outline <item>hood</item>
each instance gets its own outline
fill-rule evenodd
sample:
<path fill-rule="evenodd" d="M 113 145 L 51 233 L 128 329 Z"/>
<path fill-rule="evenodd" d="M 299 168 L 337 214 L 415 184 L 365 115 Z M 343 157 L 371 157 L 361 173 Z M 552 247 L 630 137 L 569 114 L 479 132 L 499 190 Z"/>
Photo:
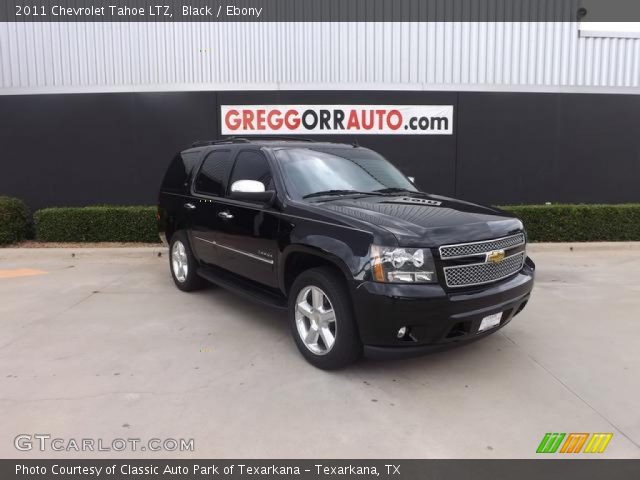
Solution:
<path fill-rule="evenodd" d="M 412 194 L 408 195 L 347 198 L 322 202 L 313 205 L 340 215 L 368 223 L 391 232 L 402 246 L 423 246 L 434 247 L 447 244 L 477 241 L 500 237 L 515 233 L 523 228 L 521 221 L 508 213 L 495 208 L 475 204 L 442 196 L 425 194 Z"/>

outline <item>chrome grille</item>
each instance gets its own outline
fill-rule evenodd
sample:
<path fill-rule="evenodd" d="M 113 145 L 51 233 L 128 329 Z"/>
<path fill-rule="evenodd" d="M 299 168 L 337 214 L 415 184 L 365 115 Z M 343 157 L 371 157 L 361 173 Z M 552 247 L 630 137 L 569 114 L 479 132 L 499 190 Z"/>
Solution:
<path fill-rule="evenodd" d="M 459 287 L 479 285 L 488 283 L 500 280 L 518 272 L 523 266 L 525 259 L 525 251 L 506 257 L 500 263 L 478 263 L 463 265 L 444 267 L 444 274 L 446 283 L 448 287 Z"/>
<path fill-rule="evenodd" d="M 525 237 L 523 233 L 492 240 L 452 245 L 441 246 L 439 249 L 441 258 L 446 259 L 458 258 L 476 255 L 486 253 L 493 250 L 508 249 L 519 246 L 525 243 Z"/>

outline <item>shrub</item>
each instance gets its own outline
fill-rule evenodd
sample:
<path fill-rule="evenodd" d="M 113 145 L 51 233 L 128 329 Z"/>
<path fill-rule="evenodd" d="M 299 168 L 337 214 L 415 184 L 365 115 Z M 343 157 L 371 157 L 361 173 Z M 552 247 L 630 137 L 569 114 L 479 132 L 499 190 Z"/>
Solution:
<path fill-rule="evenodd" d="M 4 196 L 0 196 L 0 244 L 11 244 L 22 240 L 26 238 L 28 233 L 30 216 L 27 206 L 20 200 L 15 198 Z"/>
<path fill-rule="evenodd" d="M 48 208 L 37 211 L 34 216 L 36 240 L 55 242 L 145 242 L 150 243 L 159 242 L 156 220 L 156 208 L 143 206 L 91 206 L 72 208 Z"/>
<path fill-rule="evenodd" d="M 602 205 L 559 205 L 536 205 L 506 206 L 501 208 L 516 215 L 523 220 L 530 241 L 545 242 L 629 241 L 640 241 L 640 204 Z M 143 242 L 154 243 L 159 241 L 156 223 L 156 208 L 141 206 L 130 207 L 108 206 L 94 206 L 73 208 L 49 208 L 37 211 L 34 216 L 37 240 L 57 242 Z M 2 198 L 15 202 L 25 210 L 20 210 L 18 232 L 8 236 L 10 242 L 24 238 L 27 222 L 28 214 L 22 202 L 4 197 L 0 197 L 0 217 L 2 214 Z M 5 220 L 0 226 L 0 244 L 2 242 Z"/>
<path fill-rule="evenodd" d="M 585 204 L 569 205 L 557 204 L 559 205 L 537 205 L 507 206 L 502 208 L 518 216 L 523 222 L 528 234 L 529 240 L 541 242 L 566 242 L 611 241 L 640 241 L 640 204 L 598 205 L 589 205 Z"/>

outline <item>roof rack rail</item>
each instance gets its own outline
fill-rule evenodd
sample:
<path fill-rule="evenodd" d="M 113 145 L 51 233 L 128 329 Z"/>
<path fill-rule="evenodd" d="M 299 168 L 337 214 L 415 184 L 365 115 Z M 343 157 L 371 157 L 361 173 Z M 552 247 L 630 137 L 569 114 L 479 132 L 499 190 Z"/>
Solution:
<path fill-rule="evenodd" d="M 282 136 L 274 135 L 259 135 L 247 140 L 251 141 L 252 140 L 259 140 L 263 139 L 268 140 L 275 140 L 292 141 L 311 142 L 315 142 L 315 140 L 303 137 Z"/>
<path fill-rule="evenodd" d="M 260 135 L 253 138 L 237 137 L 233 136 L 217 140 L 194 141 L 191 145 L 191 147 L 197 147 L 211 145 L 233 143 L 249 143 L 253 141 L 258 141 L 263 139 L 268 140 L 298 141 L 305 142 L 314 142 L 314 140 L 312 139 L 300 137 L 276 136 Z"/>
<path fill-rule="evenodd" d="M 219 144 L 232 143 L 250 143 L 250 140 L 245 138 L 233 137 L 229 137 L 224 139 L 214 140 L 207 140 L 201 141 L 199 140 L 192 143 L 190 147 L 195 147 L 211 145 Z"/>

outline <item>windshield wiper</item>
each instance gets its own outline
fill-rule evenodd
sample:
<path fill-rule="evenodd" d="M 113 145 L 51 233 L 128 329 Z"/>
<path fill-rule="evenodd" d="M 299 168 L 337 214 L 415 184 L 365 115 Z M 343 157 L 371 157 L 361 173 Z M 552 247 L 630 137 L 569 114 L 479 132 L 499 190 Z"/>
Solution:
<path fill-rule="evenodd" d="M 389 187 L 391 188 L 386 188 L 375 190 L 376 193 L 386 194 L 391 193 L 416 193 L 418 192 L 414 191 L 403 188 L 393 187 Z"/>
<path fill-rule="evenodd" d="M 372 195 L 376 194 L 372 192 L 364 192 L 355 190 L 337 189 L 331 189 L 333 190 L 328 190 L 311 193 L 306 195 L 301 198 L 305 199 L 314 197 L 325 196 L 334 196 L 355 194 Z"/>

